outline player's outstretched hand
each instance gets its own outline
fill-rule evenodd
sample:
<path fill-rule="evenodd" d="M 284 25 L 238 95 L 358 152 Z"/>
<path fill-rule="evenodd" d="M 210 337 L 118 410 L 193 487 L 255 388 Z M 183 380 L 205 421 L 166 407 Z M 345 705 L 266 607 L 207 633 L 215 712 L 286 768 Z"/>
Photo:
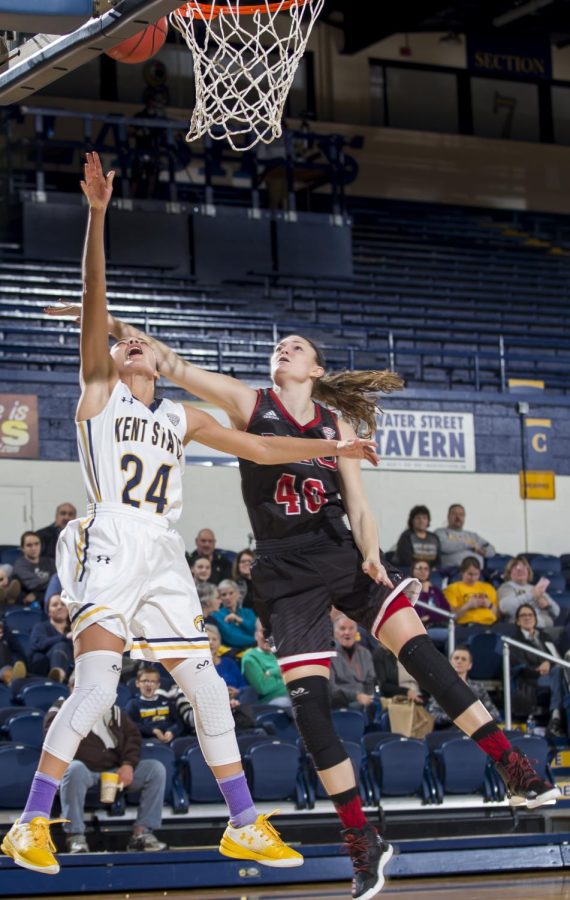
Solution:
<path fill-rule="evenodd" d="M 86 153 L 86 161 L 84 167 L 84 180 L 80 182 L 81 188 L 88 202 L 91 209 L 98 210 L 105 210 L 111 198 L 113 187 L 114 171 L 110 171 L 106 176 L 104 175 L 99 156 L 96 152 Z"/>
<path fill-rule="evenodd" d="M 48 306 L 43 309 L 44 313 L 54 318 L 71 319 L 75 322 L 80 323 L 81 321 L 82 309 L 81 305 L 75 304 L 66 304 L 61 300 L 59 306 Z M 115 328 L 117 321 L 109 312 L 107 318 L 109 334 L 113 335 L 115 332 Z"/>
<path fill-rule="evenodd" d="M 362 562 L 362 571 L 367 575 L 375 582 L 379 584 L 383 584 L 392 589 L 394 586 L 385 569 L 378 559 L 368 558 Z"/>
<path fill-rule="evenodd" d="M 377 467 L 379 461 L 376 452 L 376 442 L 366 439 L 356 438 L 351 440 L 338 441 L 337 446 L 338 456 L 345 458 L 360 459 L 365 459 Z"/>
<path fill-rule="evenodd" d="M 77 322 L 81 322 L 82 307 L 79 305 L 65 304 L 61 300 L 59 306 L 48 306 L 43 309 L 43 312 L 48 315 L 55 318 L 70 318 Z"/>

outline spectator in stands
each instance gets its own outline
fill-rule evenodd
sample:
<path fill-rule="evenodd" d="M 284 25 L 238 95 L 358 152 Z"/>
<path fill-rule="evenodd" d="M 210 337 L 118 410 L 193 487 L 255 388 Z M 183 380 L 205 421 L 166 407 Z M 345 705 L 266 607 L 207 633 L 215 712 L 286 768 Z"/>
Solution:
<path fill-rule="evenodd" d="M 17 603 L 21 590 L 21 585 L 17 579 L 11 579 L 12 566 L 7 565 L 0 565 L 0 616 L 3 616 L 6 610 Z"/>
<path fill-rule="evenodd" d="M 418 560 L 413 564 L 411 572 L 412 576 L 420 580 L 422 585 L 422 589 L 419 599 L 422 603 L 426 603 L 434 610 L 438 609 L 450 613 L 450 607 L 441 590 L 430 582 L 431 570 L 429 562 L 422 560 Z M 447 619 L 431 611 L 417 606 L 417 611 L 425 628 L 429 631 L 430 636 L 436 643 L 447 640 Z"/>
<path fill-rule="evenodd" d="M 68 502 L 62 502 L 56 509 L 54 522 L 50 525 L 38 530 L 37 534 L 40 538 L 42 544 L 41 553 L 42 556 L 55 560 L 56 549 L 57 541 L 61 532 L 69 522 L 77 517 L 77 511 L 74 505 Z"/>
<path fill-rule="evenodd" d="M 182 727 L 177 715 L 175 703 L 169 698 L 159 694 L 160 684 L 160 673 L 151 665 L 143 665 L 138 670 L 136 678 L 136 687 L 137 695 L 130 700 L 126 707 L 126 711 L 144 738 L 154 738 L 163 743 L 168 744 L 181 733 Z"/>
<path fill-rule="evenodd" d="M 257 693 L 259 702 L 287 708 L 291 707 L 291 701 L 286 688 L 278 662 L 264 634 L 263 627 L 257 618 L 255 632 L 256 647 L 248 650 L 243 655 L 241 663 L 243 675 L 248 683 Z"/>
<path fill-rule="evenodd" d="M 500 610 L 507 621 L 514 622 L 518 608 L 524 603 L 534 608 L 537 616 L 537 624 L 539 628 L 551 627 L 560 612 L 560 606 L 546 593 L 549 583 L 548 578 L 540 578 L 536 585 L 532 585 L 533 577 L 533 571 L 525 556 L 517 556 L 508 562 L 503 576 L 504 582 L 499 588 L 498 593 Z"/>
<path fill-rule="evenodd" d="M 196 549 L 188 558 L 189 564 L 191 568 L 198 557 L 204 557 L 210 560 L 212 568 L 212 572 L 209 580 L 214 584 L 218 584 L 223 580 L 231 577 L 231 564 L 227 557 L 221 552 L 216 550 L 216 538 L 214 532 L 208 528 L 203 528 L 198 533 L 195 539 Z"/>
<path fill-rule="evenodd" d="M 238 586 L 240 593 L 240 606 L 247 608 L 253 609 L 253 591 L 251 575 L 251 569 L 254 559 L 254 552 L 246 548 L 237 554 L 232 565 L 232 578 Z"/>
<path fill-rule="evenodd" d="M 38 675 L 47 675 L 51 679 L 60 683 L 66 681 L 73 667 L 73 643 L 67 605 L 63 602 L 60 593 L 55 593 L 48 600 L 47 608 L 48 620 L 39 622 L 33 626 L 30 637 L 29 657 L 30 671 Z"/>
<path fill-rule="evenodd" d="M 53 559 L 41 556 L 41 540 L 36 532 L 27 531 L 22 534 L 20 545 L 23 554 L 15 560 L 12 576 L 18 579 L 22 587 L 24 594 L 22 601 L 26 606 L 41 606 L 50 577 L 55 571 L 55 564 Z"/>
<path fill-rule="evenodd" d="M 417 682 L 412 678 L 393 653 L 378 642 L 372 655 L 376 681 L 379 686 L 382 697 L 388 698 L 398 696 L 402 696 L 418 704 L 423 705 L 424 698 Z"/>
<path fill-rule="evenodd" d="M 209 558 L 198 556 L 195 560 L 191 567 L 191 571 L 196 585 L 200 583 L 211 583 L 212 566 Z"/>
<path fill-rule="evenodd" d="M 239 695 L 241 689 L 247 686 L 247 682 L 242 673 L 238 664 L 227 651 L 228 648 L 223 647 L 219 629 L 216 625 L 210 624 L 206 624 L 205 630 L 209 640 L 212 657 L 218 673 L 224 680 L 228 688 L 229 695 L 231 699 L 236 699 Z"/>
<path fill-rule="evenodd" d="M 161 761 L 150 759 L 140 760 L 141 736 L 138 730 L 125 711 L 115 705 L 105 712 L 81 743 L 61 782 L 60 791 L 62 818 L 68 820 L 63 826 L 67 836 L 67 848 L 70 853 L 88 852 L 89 848 L 85 835 L 84 809 L 86 794 L 90 788 L 98 787 L 101 773 L 112 771 L 118 772 L 120 783 L 128 793 L 139 794 L 137 815 L 127 849 L 131 851 L 159 851 L 165 849 L 167 845 L 157 839 L 153 832 L 161 825 L 163 800 L 166 780 L 166 771 Z M 63 701 L 59 700 L 46 714 L 44 725 L 46 732 Z"/>
<path fill-rule="evenodd" d="M 439 539 L 441 547 L 441 567 L 448 570 L 458 568 L 466 557 L 475 557 L 482 568 L 484 558 L 495 556 L 495 548 L 487 541 L 476 533 L 464 529 L 465 517 L 465 508 L 460 504 L 452 504 L 448 511 L 448 524 L 446 528 L 437 528 L 435 533 Z"/>
<path fill-rule="evenodd" d="M 473 666 L 473 659 L 470 649 L 466 646 L 457 646 L 450 657 L 452 667 L 471 689 L 475 695 L 483 704 L 492 717 L 498 721 L 502 721 L 502 716 L 490 697 L 483 684 L 469 679 L 468 675 Z M 426 707 L 434 719 L 435 729 L 442 729 L 454 727 L 453 723 L 434 698 L 430 698 Z"/>
<path fill-rule="evenodd" d="M 481 566 L 477 557 L 473 556 L 467 556 L 460 565 L 461 580 L 450 584 L 444 589 L 444 595 L 455 617 L 457 624 L 465 628 L 456 628 L 457 640 L 466 641 L 471 631 L 484 630 L 496 623 L 498 616 L 497 594 L 494 587 L 489 583 L 481 581 Z"/>
<path fill-rule="evenodd" d="M 9 641 L 6 635 L 4 622 L 0 618 L 0 681 L 6 685 L 10 685 L 14 679 L 21 679 L 26 677 L 27 671 L 25 663 L 19 660 L 15 660 L 14 653 Z"/>
<path fill-rule="evenodd" d="M 218 627 L 213 614 L 220 610 L 221 600 L 219 594 L 218 587 L 210 582 L 198 582 L 196 586 L 199 599 L 201 604 L 204 624 L 211 624 Z"/>
<path fill-rule="evenodd" d="M 436 568 L 440 565 L 440 555 L 441 551 L 439 539 L 435 533 L 428 531 L 431 519 L 429 509 L 423 505 L 417 505 L 412 508 L 408 517 L 407 528 L 399 537 L 396 552 L 398 565 L 407 567 L 411 567 L 416 560 L 424 560 Z"/>
<path fill-rule="evenodd" d="M 44 598 L 44 609 L 47 615 L 47 604 L 50 597 L 54 594 L 62 594 L 62 588 L 61 581 L 56 571 L 51 577 L 47 585 L 47 586 Z"/>
<path fill-rule="evenodd" d="M 256 616 L 252 609 L 238 608 L 240 595 L 238 585 L 230 579 L 225 579 L 217 586 L 222 605 L 218 611 L 211 616 L 219 629 L 222 641 L 227 646 L 238 649 L 245 649 L 255 645 L 255 630 Z"/>
<path fill-rule="evenodd" d="M 357 641 L 357 627 L 355 621 L 341 614 L 334 620 L 334 632 L 337 655 L 331 659 L 330 687 L 333 708 L 346 707 L 372 712 L 374 708 L 376 678 L 371 653 Z"/>
<path fill-rule="evenodd" d="M 515 620 L 517 627 L 514 639 L 529 646 L 529 651 L 513 646 L 511 650 L 511 666 L 515 668 L 516 687 L 512 702 L 514 715 L 523 718 L 537 712 L 537 705 L 541 689 L 544 694 L 549 691 L 548 705 L 550 714 L 548 729 L 553 736 L 562 735 L 561 720 L 564 701 L 568 694 L 568 685 L 562 668 L 530 652 L 533 649 L 558 656 L 558 649 L 543 630 L 537 627 L 537 614 L 534 606 L 523 602 L 516 611 Z"/>

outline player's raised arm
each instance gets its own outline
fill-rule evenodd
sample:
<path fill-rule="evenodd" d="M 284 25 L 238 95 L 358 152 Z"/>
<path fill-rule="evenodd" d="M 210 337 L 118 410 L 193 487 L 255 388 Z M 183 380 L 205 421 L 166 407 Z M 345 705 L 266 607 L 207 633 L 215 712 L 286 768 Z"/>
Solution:
<path fill-rule="evenodd" d="M 219 451 L 226 452 L 259 464 L 272 465 L 302 461 L 306 459 L 335 456 L 357 460 L 366 459 L 374 465 L 378 462 L 373 441 L 355 438 L 350 440 L 334 441 L 315 439 L 273 436 L 265 437 L 227 428 L 221 425 L 211 415 L 184 403 L 187 417 L 188 427 L 186 442 L 193 440 Z"/>
<path fill-rule="evenodd" d="M 85 178 L 80 185 L 89 205 L 89 212 L 82 266 L 83 286 L 80 344 L 82 398 L 79 403 L 78 414 L 79 419 L 88 418 L 98 413 L 106 401 L 117 377 L 114 364 L 109 353 L 104 242 L 104 227 L 106 210 L 112 195 L 113 172 L 105 176 L 97 153 L 88 153 L 85 165 Z"/>

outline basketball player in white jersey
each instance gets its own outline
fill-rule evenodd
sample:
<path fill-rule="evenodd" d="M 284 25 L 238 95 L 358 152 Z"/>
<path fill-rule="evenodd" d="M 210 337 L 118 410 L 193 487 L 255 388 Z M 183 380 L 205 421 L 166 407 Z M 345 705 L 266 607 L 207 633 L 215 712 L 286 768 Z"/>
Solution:
<path fill-rule="evenodd" d="M 82 189 L 90 207 L 83 264 L 84 289 L 80 345 L 82 391 L 76 415 L 80 459 L 89 501 L 87 517 L 69 522 L 58 542 L 57 564 L 72 625 L 76 659 L 74 691 L 61 708 L 47 734 L 26 807 L 2 842 L 2 850 L 22 867 L 51 875 L 60 871 L 49 830 L 52 802 L 62 777 L 79 744 L 114 701 L 121 671 L 122 653 L 128 649 L 134 657 L 163 663 L 192 704 L 201 748 L 229 807 L 230 820 L 219 847 L 224 855 L 277 867 L 298 866 L 304 859 L 285 844 L 264 815 L 258 815 L 244 778 L 226 686 L 213 665 L 196 590 L 185 558 L 182 538 L 172 527 L 181 512 L 184 446 L 190 439 L 258 463 L 276 464 L 334 455 L 376 460 L 371 441 L 340 442 L 251 435 L 222 427 L 214 418 L 188 404 L 155 399 L 156 359 L 149 345 L 141 338 L 118 342 L 109 352 L 108 343 L 103 221 L 112 193 L 113 172 L 105 177 L 97 154 L 88 154 Z"/>

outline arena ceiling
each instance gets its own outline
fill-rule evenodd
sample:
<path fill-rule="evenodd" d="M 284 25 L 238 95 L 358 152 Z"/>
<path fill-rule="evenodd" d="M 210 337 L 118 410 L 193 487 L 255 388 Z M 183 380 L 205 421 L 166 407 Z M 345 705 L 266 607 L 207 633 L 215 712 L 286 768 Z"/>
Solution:
<path fill-rule="evenodd" d="M 433 32 L 455 34 L 475 34 L 487 37 L 493 35 L 540 38 L 547 37 L 555 44 L 561 47 L 570 44 L 570 0 L 457 0 L 451 3 L 440 0 L 399 0 L 395 3 L 378 0 L 328 0 L 322 18 L 344 31 L 345 39 L 344 53 L 351 54 L 363 50 L 372 44 L 395 33 Z"/>

